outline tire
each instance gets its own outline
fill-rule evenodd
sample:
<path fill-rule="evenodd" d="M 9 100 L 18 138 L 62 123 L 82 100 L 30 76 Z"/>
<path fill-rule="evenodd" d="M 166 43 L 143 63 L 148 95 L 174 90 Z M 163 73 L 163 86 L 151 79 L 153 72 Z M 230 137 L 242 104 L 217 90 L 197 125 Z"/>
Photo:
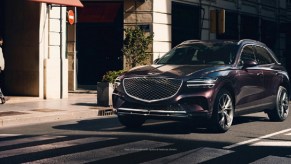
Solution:
<path fill-rule="evenodd" d="M 267 112 L 267 114 L 270 120 L 273 121 L 279 121 L 277 122 L 283 121 L 288 117 L 289 109 L 289 98 L 288 93 L 285 87 L 281 86 L 278 89 L 277 95 L 276 98 L 276 104 L 274 109 L 270 111 Z"/>
<path fill-rule="evenodd" d="M 215 99 L 212 112 L 211 122 L 208 128 L 210 130 L 215 131 L 213 132 L 223 133 L 229 130 L 232 124 L 234 116 L 234 106 L 233 99 L 230 93 L 226 90 L 222 89 L 223 90 L 219 91 Z"/>
<path fill-rule="evenodd" d="M 145 118 L 142 116 L 130 116 L 132 115 L 128 116 L 120 115 L 118 117 L 120 123 L 128 128 L 138 128 L 142 126 L 145 121 Z"/>

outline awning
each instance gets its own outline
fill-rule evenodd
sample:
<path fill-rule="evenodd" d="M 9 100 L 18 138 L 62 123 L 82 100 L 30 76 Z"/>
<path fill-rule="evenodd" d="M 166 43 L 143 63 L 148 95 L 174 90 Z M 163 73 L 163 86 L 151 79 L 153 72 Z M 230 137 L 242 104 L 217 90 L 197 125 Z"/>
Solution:
<path fill-rule="evenodd" d="M 87 2 L 84 3 L 86 7 L 78 9 L 78 22 L 89 23 L 113 23 L 118 15 L 120 10 L 122 7 L 121 3 L 112 2 L 96 3 L 86 3 Z"/>
<path fill-rule="evenodd" d="M 68 6 L 80 7 L 84 7 L 82 3 L 81 4 L 80 0 L 28 0 L 34 2 L 38 2 L 52 4 L 56 4 Z"/>

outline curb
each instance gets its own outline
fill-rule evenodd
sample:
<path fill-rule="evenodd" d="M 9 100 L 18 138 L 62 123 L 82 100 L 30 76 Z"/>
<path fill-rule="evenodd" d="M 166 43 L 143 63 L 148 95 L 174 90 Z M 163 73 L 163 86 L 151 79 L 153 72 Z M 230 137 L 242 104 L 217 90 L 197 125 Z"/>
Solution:
<path fill-rule="evenodd" d="M 0 128 L 3 128 L 17 126 L 23 126 L 32 124 L 36 124 L 53 122 L 74 120 L 83 119 L 95 119 L 104 117 L 108 117 L 113 115 L 113 111 L 112 107 L 107 107 L 97 106 L 96 101 L 96 93 L 89 91 L 84 91 L 79 93 L 71 93 L 69 98 L 64 99 L 60 100 L 43 100 L 36 97 L 11 97 L 7 104 L 6 103 L 0 111 Z"/>
<path fill-rule="evenodd" d="M 37 112 L 29 113 L 28 114 L 27 111 L 23 111 L 27 113 L 25 113 L 20 115 L 14 116 L 8 116 L 0 117 L 0 128 L 5 128 L 9 127 L 22 126 L 36 124 L 44 123 L 48 123 L 60 121 L 65 121 L 81 119 L 94 119 L 111 116 L 113 115 L 113 110 L 109 108 L 106 108 L 100 107 L 100 109 L 92 109 L 84 111 L 84 110 L 62 111 L 46 113 Z M 14 112 L 12 111 L 7 111 L 10 112 Z"/>
<path fill-rule="evenodd" d="M 2 118 L 0 118 L 0 128 L 6 127 L 19 126 L 32 124 L 45 123 L 53 122 L 58 121 L 62 121 L 78 119 L 97 118 L 98 116 L 98 110 L 89 110 L 85 111 L 75 111 L 68 113 L 67 111 L 63 112 L 57 112 L 41 114 L 24 114 L 20 116 L 14 117 L 16 116 L 6 116 Z"/>

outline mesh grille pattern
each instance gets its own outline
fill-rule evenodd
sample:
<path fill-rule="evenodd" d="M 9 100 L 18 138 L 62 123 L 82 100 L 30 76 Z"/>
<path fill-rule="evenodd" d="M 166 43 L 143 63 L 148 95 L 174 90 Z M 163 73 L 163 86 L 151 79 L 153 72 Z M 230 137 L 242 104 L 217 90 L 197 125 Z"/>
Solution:
<path fill-rule="evenodd" d="M 139 100 L 151 102 L 153 101 L 157 101 L 166 99 L 170 98 L 176 94 L 181 86 L 182 82 L 183 81 L 175 79 L 157 78 L 127 78 L 125 79 L 124 80 L 124 88 L 126 92 L 129 96 Z"/>

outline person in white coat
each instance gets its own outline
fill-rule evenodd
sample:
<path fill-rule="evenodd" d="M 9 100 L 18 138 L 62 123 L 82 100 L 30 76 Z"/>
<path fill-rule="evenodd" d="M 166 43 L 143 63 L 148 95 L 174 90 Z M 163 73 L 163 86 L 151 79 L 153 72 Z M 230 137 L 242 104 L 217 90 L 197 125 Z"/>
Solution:
<path fill-rule="evenodd" d="M 3 39 L 0 35 L 0 70 L 1 72 L 4 71 L 5 67 L 5 62 L 2 49 L 3 41 Z"/>
<path fill-rule="evenodd" d="M 2 78 L 3 80 L 3 72 L 5 68 L 5 61 L 2 49 L 3 41 L 3 39 L 0 35 L 0 95 L 1 103 L 4 104 L 5 102 L 5 98 L 2 92 L 1 87 L 3 82 Z"/>

